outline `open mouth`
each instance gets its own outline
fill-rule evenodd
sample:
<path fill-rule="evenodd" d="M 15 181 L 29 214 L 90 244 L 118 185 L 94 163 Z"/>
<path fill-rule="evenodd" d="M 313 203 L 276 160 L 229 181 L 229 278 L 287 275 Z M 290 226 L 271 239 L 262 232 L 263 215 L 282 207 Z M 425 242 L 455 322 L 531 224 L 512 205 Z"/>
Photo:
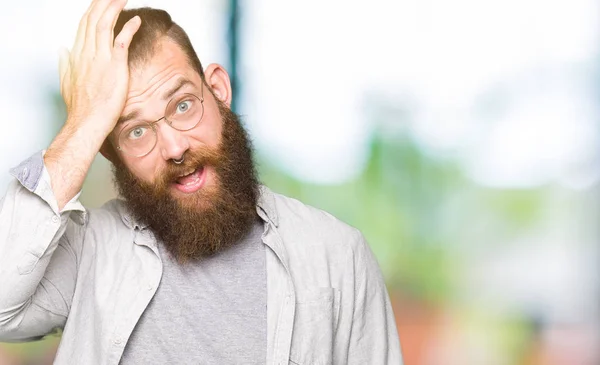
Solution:
<path fill-rule="evenodd" d="M 186 193 L 190 193 L 194 192 L 198 190 L 204 185 L 206 178 L 206 169 L 202 166 L 195 169 L 190 169 L 184 172 L 177 178 L 173 184 L 174 188 L 182 192 Z"/>

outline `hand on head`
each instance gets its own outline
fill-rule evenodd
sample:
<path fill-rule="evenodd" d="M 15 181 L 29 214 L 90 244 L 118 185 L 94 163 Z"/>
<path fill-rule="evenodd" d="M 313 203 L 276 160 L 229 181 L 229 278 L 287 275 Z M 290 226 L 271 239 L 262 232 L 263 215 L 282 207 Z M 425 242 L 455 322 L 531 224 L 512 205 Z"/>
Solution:
<path fill-rule="evenodd" d="M 129 20 L 118 35 L 114 38 L 114 28 L 118 17 L 128 0 L 93 0 L 80 22 L 75 42 L 70 53 L 66 50 L 61 54 L 60 63 L 60 89 L 67 108 L 68 117 L 67 122 L 77 125 L 92 122 L 98 125 L 98 132 L 105 135 L 98 138 L 105 138 L 113 128 L 124 106 L 128 89 L 129 78 L 128 59 L 128 49 L 134 35 L 141 25 L 141 19 L 136 16 Z"/>
<path fill-rule="evenodd" d="M 60 88 L 67 110 L 67 119 L 61 131 L 55 138 L 44 155 L 44 162 L 51 179 L 52 189 L 57 201 L 59 211 L 80 191 L 91 164 L 107 137 L 113 129 L 124 107 L 129 86 L 128 50 L 133 37 L 141 25 L 141 20 L 138 16 L 129 20 L 118 35 L 114 38 L 114 27 L 121 12 L 126 4 L 126 0 L 93 0 L 80 22 L 75 42 L 71 51 L 62 52 L 59 64 Z"/>

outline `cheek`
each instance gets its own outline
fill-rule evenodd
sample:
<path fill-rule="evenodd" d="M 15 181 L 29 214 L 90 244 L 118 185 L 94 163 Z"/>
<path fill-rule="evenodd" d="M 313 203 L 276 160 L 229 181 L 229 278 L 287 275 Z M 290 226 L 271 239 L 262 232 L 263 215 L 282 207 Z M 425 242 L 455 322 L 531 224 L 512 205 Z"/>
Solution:
<path fill-rule="evenodd" d="M 219 123 L 215 123 L 211 126 L 209 135 L 207 143 L 210 147 L 214 149 L 218 148 L 219 145 L 221 141 L 222 129 L 220 122 Z"/>
<path fill-rule="evenodd" d="M 208 116 L 211 118 L 207 121 L 209 132 L 210 139 L 210 143 L 211 147 L 217 147 L 221 141 L 223 125 L 221 116 L 216 110 Z"/>
<path fill-rule="evenodd" d="M 205 116 L 202 123 L 196 128 L 188 132 L 188 135 L 191 140 L 196 142 L 193 147 L 201 147 L 218 148 L 221 139 L 222 129 L 222 123 L 219 115 L 210 114 Z"/>

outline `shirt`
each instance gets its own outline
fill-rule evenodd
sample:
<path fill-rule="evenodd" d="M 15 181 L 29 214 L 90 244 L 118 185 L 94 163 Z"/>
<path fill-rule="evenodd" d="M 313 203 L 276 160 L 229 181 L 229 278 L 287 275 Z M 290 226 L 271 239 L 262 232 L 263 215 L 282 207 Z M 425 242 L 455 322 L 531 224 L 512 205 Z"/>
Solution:
<path fill-rule="evenodd" d="M 157 248 L 157 241 L 151 230 L 129 214 L 123 201 L 112 200 L 99 209 L 85 209 L 76 195 L 60 212 L 51 187 L 49 175 L 43 163 L 43 153 L 38 153 L 10 171 L 14 177 L 0 205 L 0 341 L 23 341 L 39 338 L 58 329 L 64 329 L 55 360 L 55 364 L 118 364 L 128 339 L 159 285 L 163 267 Z M 327 213 L 271 191 L 262 185 L 256 212 L 266 225 L 263 237 L 267 278 L 267 364 L 402 364 L 400 346 L 390 301 L 378 263 L 361 233 Z"/>
<path fill-rule="evenodd" d="M 191 261 L 183 265 L 177 262 L 161 242 L 157 245 L 163 266 L 163 271 L 157 291 L 142 315 L 127 342 L 120 364 L 160 364 L 195 365 L 199 364 L 236 365 L 260 365 L 266 362 L 266 299 L 267 295 L 265 257 L 265 248 L 261 238 L 264 231 L 263 221 L 259 217 L 244 237 L 227 249 L 197 261 Z"/>

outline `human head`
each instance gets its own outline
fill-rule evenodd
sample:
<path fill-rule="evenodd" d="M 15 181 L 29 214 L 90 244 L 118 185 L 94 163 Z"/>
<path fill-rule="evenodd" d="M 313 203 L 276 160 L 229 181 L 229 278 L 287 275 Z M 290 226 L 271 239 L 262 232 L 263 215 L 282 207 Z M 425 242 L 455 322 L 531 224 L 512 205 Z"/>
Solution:
<path fill-rule="evenodd" d="M 176 96 L 186 92 L 197 95 L 204 89 L 204 114 L 198 126 L 188 131 L 176 131 L 164 121 L 156 124 L 157 145 L 149 154 L 141 157 L 129 156 L 120 151 L 109 151 L 106 142 L 102 152 L 114 165 L 117 188 L 136 218 L 148 224 L 170 252 L 180 261 L 195 259 L 218 252 L 239 240 L 249 229 L 256 217 L 256 203 L 258 195 L 258 183 L 252 157 L 251 145 L 238 117 L 230 110 L 231 88 L 227 72 L 219 65 L 211 64 L 204 71 L 185 31 L 172 21 L 168 13 L 162 10 L 142 8 L 123 11 L 117 21 L 114 33 L 118 33 L 127 20 L 137 15 L 142 19 L 140 28 L 133 38 L 129 50 L 129 88 L 124 109 L 111 137 L 114 146 L 115 138 L 132 123 L 155 121 L 163 117 L 165 108 L 171 97 L 165 97 L 170 91 Z M 181 157 L 186 158 L 182 164 L 174 164 Z"/>

